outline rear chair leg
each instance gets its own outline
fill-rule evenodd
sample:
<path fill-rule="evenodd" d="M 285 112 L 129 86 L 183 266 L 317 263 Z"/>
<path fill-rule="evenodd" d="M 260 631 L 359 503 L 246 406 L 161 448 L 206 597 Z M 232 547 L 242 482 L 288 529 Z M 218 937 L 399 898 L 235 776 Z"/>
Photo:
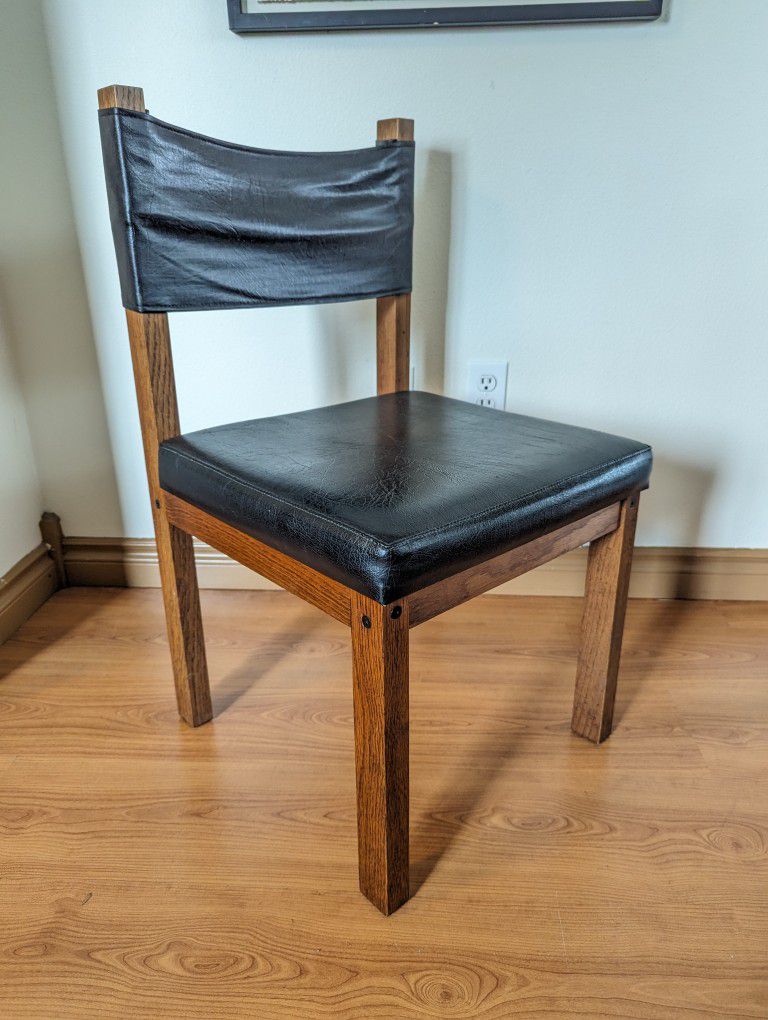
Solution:
<path fill-rule="evenodd" d="M 636 523 L 640 493 L 634 493 L 621 504 L 618 529 L 590 543 L 572 723 L 573 732 L 598 744 L 609 736 L 611 731 Z"/>
<path fill-rule="evenodd" d="M 179 713 L 191 727 L 210 721 L 212 713 L 192 537 L 169 524 L 162 502 L 163 496 L 159 480 L 158 455 L 160 442 L 180 433 L 168 320 L 165 314 L 145 314 L 126 310 L 148 481 L 159 561 L 166 619 Z"/>
<path fill-rule="evenodd" d="M 409 693 L 408 652 L 409 643 L 408 602 L 383 606 L 354 592 L 351 603 L 354 680 L 353 684 L 358 827 L 359 878 L 361 891 L 383 914 L 391 914 L 409 898 Z"/>
<path fill-rule="evenodd" d="M 166 620 L 179 714 L 188 725 L 196 727 L 212 719 L 211 701 L 192 537 L 168 523 L 164 510 L 154 508 L 154 519 Z"/>

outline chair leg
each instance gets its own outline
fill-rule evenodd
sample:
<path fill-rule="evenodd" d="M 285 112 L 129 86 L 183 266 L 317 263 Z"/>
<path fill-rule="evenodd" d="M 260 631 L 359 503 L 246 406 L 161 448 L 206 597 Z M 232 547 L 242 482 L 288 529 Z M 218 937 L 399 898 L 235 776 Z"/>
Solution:
<path fill-rule="evenodd" d="M 354 592 L 351 605 L 351 621 L 353 652 L 353 681 L 358 831 L 359 877 L 361 891 L 383 914 L 391 914 L 409 898 L 409 691 L 408 655 L 409 631 L 407 603 L 384 606 Z"/>
<path fill-rule="evenodd" d="M 179 713 L 190 726 L 197 726 L 211 719 L 212 714 L 196 574 L 191 537 L 169 524 L 162 501 L 158 470 L 158 447 L 163 440 L 180 433 L 168 320 L 165 314 L 145 314 L 126 310 L 142 436 L 161 576 L 161 580 Z"/>
<path fill-rule="evenodd" d="M 191 536 L 169 524 L 162 508 L 154 508 L 154 520 L 166 620 L 179 715 L 193 728 L 212 719 L 212 711 L 195 562 Z"/>
<path fill-rule="evenodd" d="M 618 529 L 590 543 L 572 723 L 573 732 L 598 744 L 609 736 L 611 731 L 636 523 L 640 493 L 634 493 L 622 503 Z"/>

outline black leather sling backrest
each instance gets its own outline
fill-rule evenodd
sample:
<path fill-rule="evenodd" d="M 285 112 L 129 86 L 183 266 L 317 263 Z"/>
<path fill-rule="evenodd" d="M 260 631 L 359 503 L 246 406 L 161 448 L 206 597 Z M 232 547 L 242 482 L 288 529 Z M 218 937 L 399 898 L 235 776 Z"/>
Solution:
<path fill-rule="evenodd" d="M 342 152 L 301 153 L 263 150 L 227 143 L 167 124 L 146 114 L 117 107 L 99 111 L 100 127 L 110 211 L 124 306 L 142 313 L 346 301 L 411 292 L 412 271 L 413 191 L 414 143 L 390 140 L 366 149 Z"/>

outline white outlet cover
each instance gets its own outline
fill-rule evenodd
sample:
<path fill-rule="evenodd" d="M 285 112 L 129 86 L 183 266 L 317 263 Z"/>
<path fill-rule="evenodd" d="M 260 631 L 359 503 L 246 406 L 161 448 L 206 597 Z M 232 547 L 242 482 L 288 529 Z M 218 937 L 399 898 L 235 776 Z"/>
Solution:
<path fill-rule="evenodd" d="M 506 396 L 508 365 L 508 361 L 482 361 L 478 360 L 469 362 L 467 380 L 467 385 L 465 399 L 473 403 L 500 410 L 504 410 L 506 405 Z"/>

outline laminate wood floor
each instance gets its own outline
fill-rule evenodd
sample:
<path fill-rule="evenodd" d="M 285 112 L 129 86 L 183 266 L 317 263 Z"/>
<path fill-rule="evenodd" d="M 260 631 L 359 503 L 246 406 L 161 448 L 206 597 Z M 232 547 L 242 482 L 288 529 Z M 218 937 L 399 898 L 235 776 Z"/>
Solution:
<path fill-rule="evenodd" d="M 159 593 L 151 590 L 70 589 L 54 596 L 0 651 L 0 1011 L 3 1020 L 86 1018 L 361 1018 L 629 1017 L 633 1018 L 768 1017 L 768 604 L 631 602 L 613 737 L 599 749 L 569 734 L 580 602 L 573 599 L 484 597 L 412 632 L 411 755 L 413 899 L 385 919 L 357 893 L 350 647 L 346 628 L 281 592 L 205 592 L 202 597 L 217 718 L 194 732 L 177 720 Z"/>

